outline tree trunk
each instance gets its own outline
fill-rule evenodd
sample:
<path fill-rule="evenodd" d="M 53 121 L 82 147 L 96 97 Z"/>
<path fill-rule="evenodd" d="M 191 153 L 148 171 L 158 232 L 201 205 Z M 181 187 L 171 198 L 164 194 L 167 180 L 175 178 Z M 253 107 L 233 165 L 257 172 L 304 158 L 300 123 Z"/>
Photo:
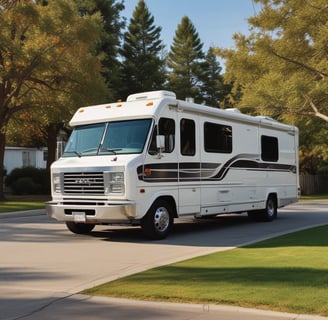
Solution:
<path fill-rule="evenodd" d="M 47 165 L 47 169 L 49 169 L 51 164 L 56 160 L 57 139 L 58 130 L 59 130 L 61 125 L 59 124 L 50 124 L 47 128 L 47 146 L 48 150 Z"/>
<path fill-rule="evenodd" d="M 4 163 L 4 156 L 5 150 L 6 138 L 5 133 L 3 133 L 0 129 L 0 201 L 1 201 L 5 200 L 4 189 L 4 176 L 5 172 Z"/>

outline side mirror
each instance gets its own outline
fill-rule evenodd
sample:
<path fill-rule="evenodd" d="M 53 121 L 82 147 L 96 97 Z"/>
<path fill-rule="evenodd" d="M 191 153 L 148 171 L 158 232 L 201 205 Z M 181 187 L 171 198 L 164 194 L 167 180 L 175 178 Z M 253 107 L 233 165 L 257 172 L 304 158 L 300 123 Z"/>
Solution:
<path fill-rule="evenodd" d="M 162 149 L 166 148 L 165 147 L 165 136 L 163 135 L 157 135 L 156 138 L 156 145 L 158 152 L 158 157 L 159 159 L 163 157 L 162 153 Z"/>
<path fill-rule="evenodd" d="M 165 148 L 165 136 L 163 135 L 157 135 L 156 138 L 156 145 L 157 149 L 161 149 L 160 150 Z"/>

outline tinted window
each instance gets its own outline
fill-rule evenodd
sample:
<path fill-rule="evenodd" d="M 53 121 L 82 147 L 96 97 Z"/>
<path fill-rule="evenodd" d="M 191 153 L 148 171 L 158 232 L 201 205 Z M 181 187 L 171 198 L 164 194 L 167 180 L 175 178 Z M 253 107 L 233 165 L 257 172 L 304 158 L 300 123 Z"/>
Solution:
<path fill-rule="evenodd" d="M 204 144 L 206 152 L 221 153 L 232 153 L 232 127 L 230 126 L 212 123 L 206 122 L 204 125 Z"/>
<path fill-rule="evenodd" d="M 278 145 L 278 140 L 276 137 L 266 136 L 262 135 L 264 136 L 261 136 L 261 157 L 263 161 L 267 161 L 274 162 L 278 161 L 279 156 Z"/>
<path fill-rule="evenodd" d="M 156 125 L 153 134 L 149 151 L 150 154 L 155 154 L 157 153 L 156 142 L 156 136 L 157 134 L 162 135 L 165 137 L 165 146 L 164 150 L 161 151 L 165 153 L 170 153 L 174 150 L 175 144 L 175 122 L 173 119 L 167 118 L 161 118 L 159 121 L 158 126 L 158 130 Z"/>
<path fill-rule="evenodd" d="M 99 124 L 84 125 L 75 127 L 70 137 L 64 152 L 63 156 L 68 157 L 89 155 L 97 155 L 100 143 L 103 136 L 106 125 L 104 122 Z"/>
<path fill-rule="evenodd" d="M 191 156 L 195 155 L 195 123 L 193 120 L 187 119 L 181 119 L 180 124 L 180 143 L 181 153 L 182 155 Z"/>

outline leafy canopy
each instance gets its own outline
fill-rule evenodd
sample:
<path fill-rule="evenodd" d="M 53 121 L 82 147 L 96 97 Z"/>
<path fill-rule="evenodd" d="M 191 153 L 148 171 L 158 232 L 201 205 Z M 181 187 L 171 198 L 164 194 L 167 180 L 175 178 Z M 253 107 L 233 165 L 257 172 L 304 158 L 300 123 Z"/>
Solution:
<path fill-rule="evenodd" d="M 234 100 L 237 106 L 251 112 L 269 115 L 277 119 L 297 125 L 300 129 L 300 138 L 301 170 L 305 172 L 316 173 L 323 166 L 327 167 L 328 155 L 326 125 L 328 118 L 328 10 L 327 0 L 253 0 L 262 4 L 262 10 L 256 15 L 249 19 L 251 34 L 247 37 L 241 34 L 234 34 L 235 49 L 217 49 L 217 54 L 226 59 L 226 69 L 225 80 L 234 83 L 233 92 L 242 91 L 241 100 Z"/>

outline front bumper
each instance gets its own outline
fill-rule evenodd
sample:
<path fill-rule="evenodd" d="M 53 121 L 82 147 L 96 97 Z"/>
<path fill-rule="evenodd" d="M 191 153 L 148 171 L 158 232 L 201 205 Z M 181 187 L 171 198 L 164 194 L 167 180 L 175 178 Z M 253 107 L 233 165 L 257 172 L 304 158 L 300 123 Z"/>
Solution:
<path fill-rule="evenodd" d="M 101 224 L 116 224 L 114 223 L 133 224 L 136 220 L 136 207 L 135 202 L 130 201 L 116 202 L 104 202 L 100 204 L 99 203 L 81 202 L 74 204 L 57 201 L 51 201 L 46 203 L 46 212 L 48 216 L 59 221 L 68 221 Z"/>

